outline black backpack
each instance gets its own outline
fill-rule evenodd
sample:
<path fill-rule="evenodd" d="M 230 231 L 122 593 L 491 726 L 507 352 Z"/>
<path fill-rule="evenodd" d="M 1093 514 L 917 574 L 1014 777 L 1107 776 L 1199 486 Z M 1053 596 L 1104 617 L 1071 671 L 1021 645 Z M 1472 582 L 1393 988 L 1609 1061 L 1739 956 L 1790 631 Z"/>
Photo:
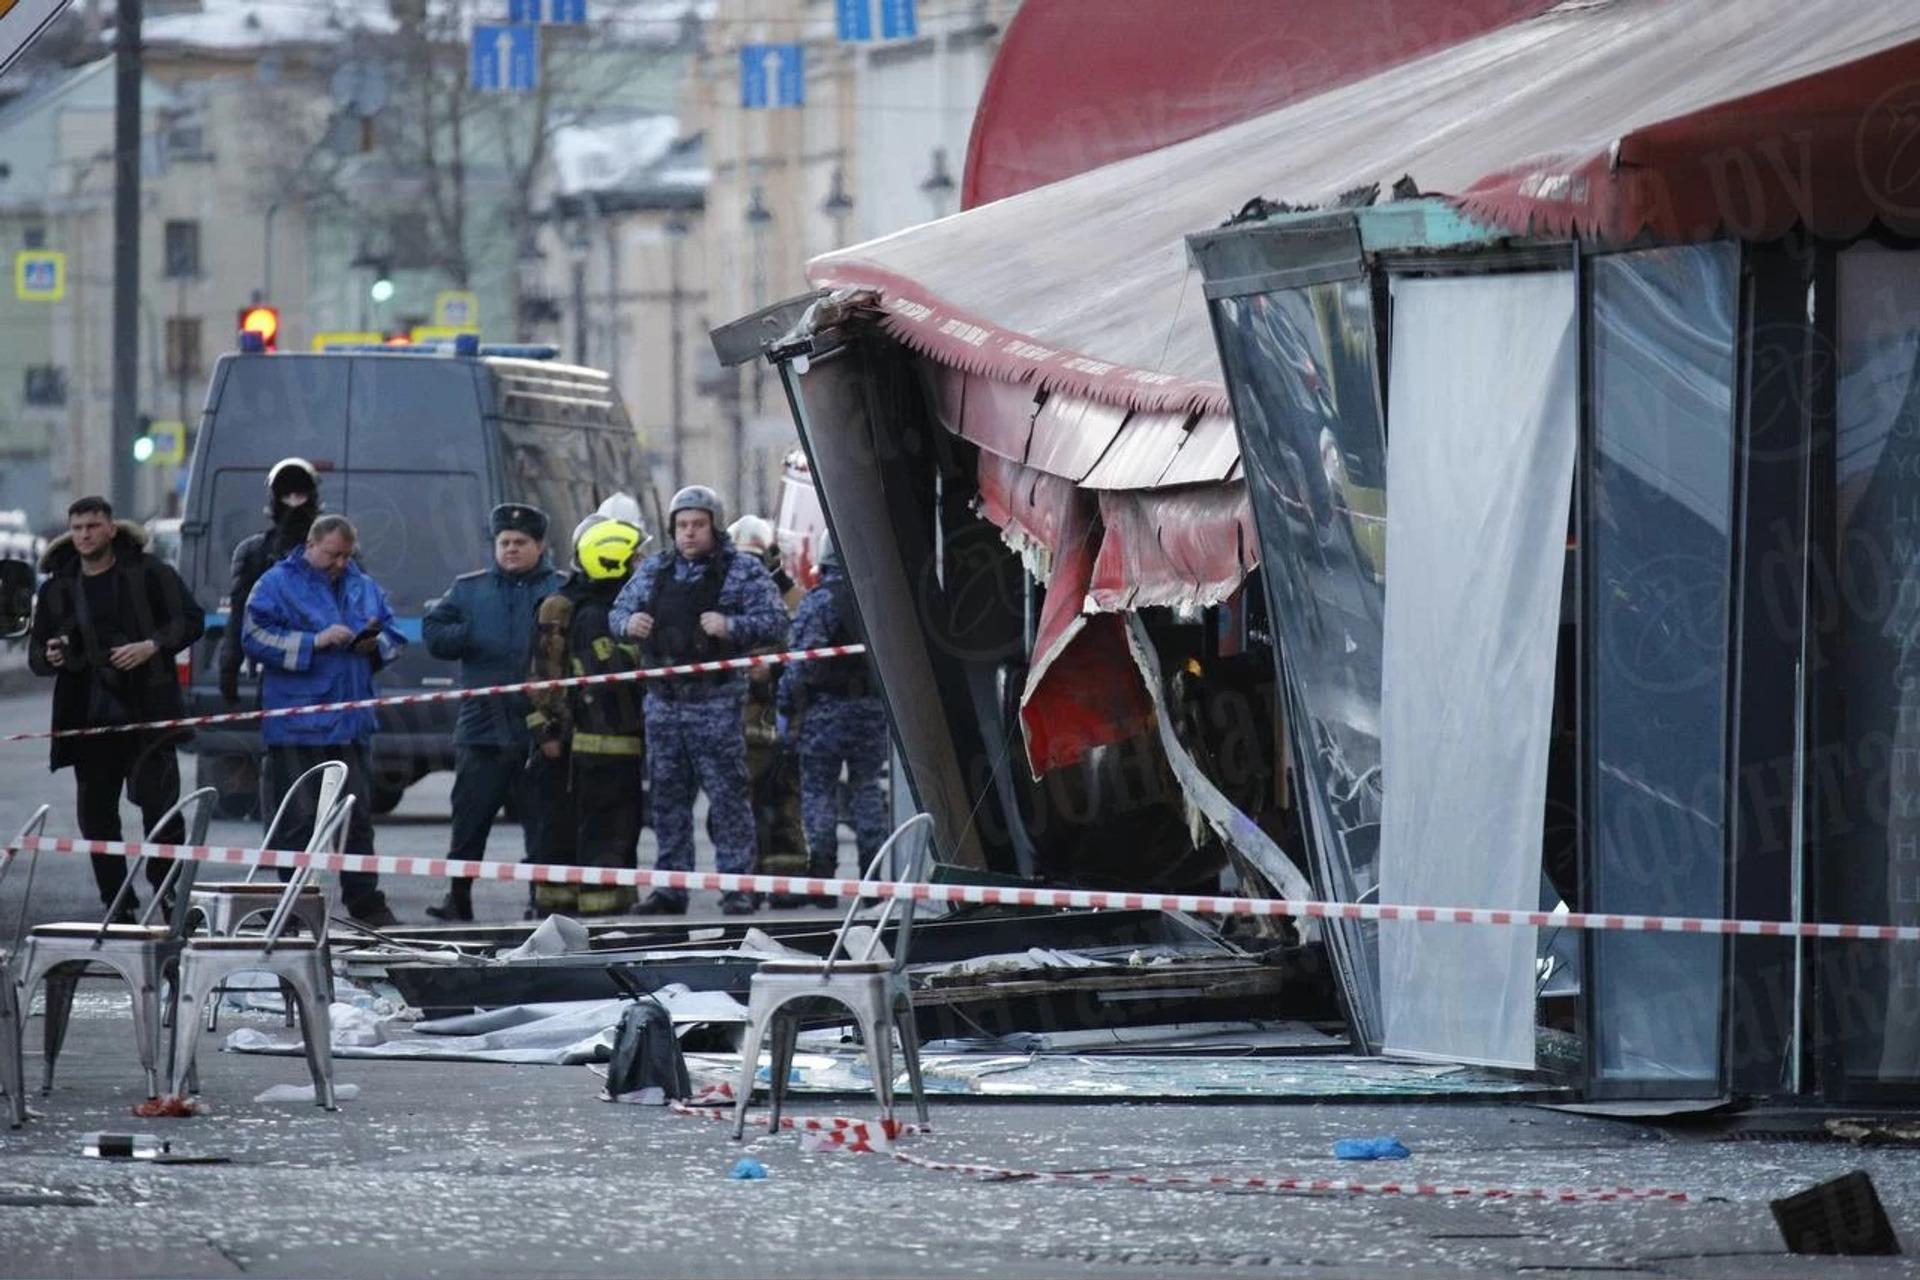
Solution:
<path fill-rule="evenodd" d="M 661 1088 L 667 1101 L 684 1100 L 692 1096 L 688 1072 L 668 1011 L 656 997 L 642 988 L 631 975 L 615 965 L 607 970 L 628 1001 L 616 1029 L 603 1098 L 610 1101 L 652 1087 Z"/>

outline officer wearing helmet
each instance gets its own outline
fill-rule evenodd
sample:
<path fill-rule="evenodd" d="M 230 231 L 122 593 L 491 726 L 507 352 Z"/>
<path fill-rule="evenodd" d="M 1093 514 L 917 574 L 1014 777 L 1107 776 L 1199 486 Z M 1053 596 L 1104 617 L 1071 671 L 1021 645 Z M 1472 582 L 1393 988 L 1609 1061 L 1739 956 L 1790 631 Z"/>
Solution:
<path fill-rule="evenodd" d="M 781 668 L 776 663 L 748 670 L 744 720 L 748 776 L 755 820 L 758 855 L 756 869 L 763 874 L 799 876 L 806 873 L 807 851 L 801 817 L 797 761 L 781 740 L 775 694 Z M 737 552 L 760 557 L 790 614 L 800 595 L 784 567 L 774 527 L 766 518 L 750 514 L 741 517 L 727 530 Z M 777 908 L 804 905 L 803 898 L 776 895 L 769 904 Z"/>
<path fill-rule="evenodd" d="M 545 780 L 540 799 L 548 806 L 540 860 L 551 864 L 633 868 L 636 864 L 643 805 L 643 726 L 640 689 L 632 682 L 620 682 L 531 692 L 532 711 L 527 718 Z M 541 602 L 530 668 L 531 678 L 541 680 L 631 671 L 640 665 L 639 642 L 613 635 L 608 615 L 647 537 L 637 523 L 596 514 L 582 521 L 573 534 L 574 569 L 564 586 Z M 591 916 L 616 914 L 632 908 L 636 896 L 632 887 L 538 883 L 532 888 L 535 911 Z"/>
<path fill-rule="evenodd" d="M 788 666 L 779 685 L 779 707 L 785 717 L 797 719 L 803 820 L 809 852 L 808 875 L 823 878 L 835 876 L 838 859 L 839 782 L 844 767 L 860 868 L 868 866 L 889 833 L 888 810 L 880 779 L 887 761 L 889 730 L 886 714 L 866 656 L 809 661 Z M 821 578 L 801 603 L 795 622 L 793 642 L 798 649 L 864 643 L 852 591 L 829 532 L 821 534 L 814 556 Z"/>
<path fill-rule="evenodd" d="M 305 546 L 309 529 L 320 510 L 319 477 L 313 464 L 297 456 L 281 459 L 269 469 L 266 482 L 269 500 L 265 510 L 270 522 L 267 528 L 242 540 L 233 551 L 230 564 L 229 623 L 222 634 L 218 656 L 219 689 L 229 707 L 239 704 L 239 677 L 245 656 L 240 638 L 247 599 L 260 577 L 294 550 Z"/>
<path fill-rule="evenodd" d="M 722 527 L 723 506 L 712 488 L 696 485 L 680 489 L 669 504 L 672 545 L 646 559 L 619 594 L 609 616 L 614 634 L 639 641 L 646 666 L 726 659 L 786 642 L 790 621 L 773 581 L 758 558 L 738 552 Z M 739 671 L 647 680 L 644 717 L 653 824 L 659 846 L 658 869 L 687 871 L 693 868 L 693 807 L 697 791 L 706 791 L 717 866 L 722 873 L 748 874 L 754 866 L 757 842 L 748 790 L 743 722 L 746 681 Z M 638 908 L 645 914 L 683 914 L 688 906 L 685 891 L 656 889 Z M 751 894 L 723 893 L 720 907 L 728 914 L 750 914 L 756 907 Z"/>

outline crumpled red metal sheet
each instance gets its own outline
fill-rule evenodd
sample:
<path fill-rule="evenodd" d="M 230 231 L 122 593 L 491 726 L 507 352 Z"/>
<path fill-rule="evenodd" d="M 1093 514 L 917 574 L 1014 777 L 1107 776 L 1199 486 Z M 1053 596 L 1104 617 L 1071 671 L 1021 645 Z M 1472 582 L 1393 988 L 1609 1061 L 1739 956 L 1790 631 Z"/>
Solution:
<path fill-rule="evenodd" d="M 1234 482 L 1172 489 L 1100 493 L 1099 500 L 1104 533 L 1087 594 L 1087 605 L 1099 611 L 1116 612 L 1148 607 L 1207 606 L 1229 599 L 1258 560 L 1258 547 L 1246 485 Z"/>
<path fill-rule="evenodd" d="M 996 526 L 1056 551 L 1067 534 L 1066 523 L 1081 495 L 1072 482 L 984 450 L 979 455 L 978 474 L 982 515 Z"/>

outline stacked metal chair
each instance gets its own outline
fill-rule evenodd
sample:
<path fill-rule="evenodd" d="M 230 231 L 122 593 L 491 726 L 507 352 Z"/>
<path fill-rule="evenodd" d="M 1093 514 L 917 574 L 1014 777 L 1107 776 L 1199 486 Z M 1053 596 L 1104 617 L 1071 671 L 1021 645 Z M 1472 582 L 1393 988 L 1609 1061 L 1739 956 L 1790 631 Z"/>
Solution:
<path fill-rule="evenodd" d="M 10 952 L 0 951 L 0 1086 L 8 1097 L 10 1126 L 16 1128 L 24 1124 L 27 1114 L 25 1099 L 23 1039 L 23 1017 L 15 1002 L 10 974 Z M 13 844 L 0 851 L 0 882 L 4 882 L 16 859 L 22 842 L 41 835 L 51 808 L 43 804 L 19 831 Z M 24 934 L 27 904 L 23 895 L 20 932 Z"/>
<path fill-rule="evenodd" d="M 178 966 L 179 1041 L 173 1061 L 172 1091 L 177 1097 L 198 1089 L 196 1050 L 206 1020 L 197 1010 L 233 975 L 249 972 L 272 973 L 297 1009 L 317 1104 L 330 1111 L 336 1109 L 332 1076 L 331 1037 L 331 963 L 325 934 L 288 937 L 284 932 L 313 887 L 314 869 L 304 865 L 285 883 L 263 933 L 222 936 L 195 936 L 185 947 Z M 347 775 L 343 768 L 320 777 L 320 797 L 307 852 L 341 852 L 356 798 L 341 798 Z"/>
<path fill-rule="evenodd" d="M 129 867 L 127 876 L 100 923 L 64 922 L 38 925 L 29 930 L 10 966 L 17 1027 L 30 1007 L 35 988 L 46 983 L 42 1094 L 51 1093 L 53 1076 L 78 982 L 90 966 L 104 966 L 124 981 L 131 992 L 134 1029 L 149 1098 L 158 1096 L 161 1051 L 170 1013 L 167 985 L 185 945 L 192 885 L 199 863 L 176 858 L 137 924 L 112 924 L 150 857 L 142 853 Z M 161 833 L 176 816 L 186 815 L 187 845 L 203 844 L 218 793 L 211 787 L 197 790 L 176 804 L 147 832 L 147 842 L 158 842 Z M 172 910 L 165 924 L 154 919 L 169 902 Z"/>

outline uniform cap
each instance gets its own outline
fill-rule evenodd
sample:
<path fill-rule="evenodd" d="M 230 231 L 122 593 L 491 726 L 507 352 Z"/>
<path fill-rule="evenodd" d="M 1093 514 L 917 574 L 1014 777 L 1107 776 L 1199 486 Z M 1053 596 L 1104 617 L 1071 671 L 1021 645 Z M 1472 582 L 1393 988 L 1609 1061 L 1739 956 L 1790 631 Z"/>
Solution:
<path fill-rule="evenodd" d="M 512 531 L 522 533 L 540 542 L 545 539 L 548 527 L 548 516 L 538 508 L 524 503 L 504 503 L 493 508 L 490 517 L 490 532 L 496 536 L 503 532 Z"/>

